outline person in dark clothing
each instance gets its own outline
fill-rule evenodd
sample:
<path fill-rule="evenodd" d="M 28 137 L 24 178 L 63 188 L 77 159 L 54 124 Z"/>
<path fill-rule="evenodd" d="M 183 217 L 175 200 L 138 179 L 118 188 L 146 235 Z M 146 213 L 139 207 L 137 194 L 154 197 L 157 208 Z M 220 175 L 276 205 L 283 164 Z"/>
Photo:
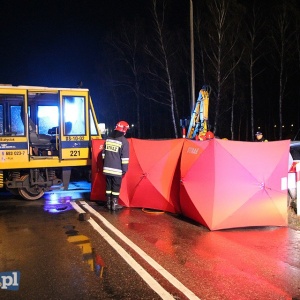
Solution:
<path fill-rule="evenodd" d="M 255 141 L 258 142 L 268 142 L 268 140 L 264 138 L 263 134 L 261 132 L 257 132 L 255 135 Z"/>
<path fill-rule="evenodd" d="M 129 144 L 125 136 L 126 133 L 129 128 L 129 124 L 125 121 L 121 121 L 117 123 L 115 128 L 113 132 L 106 140 L 104 145 L 102 154 L 103 162 L 103 173 L 106 178 L 106 205 L 108 209 L 113 211 L 123 208 L 118 202 L 122 180 L 122 178 L 128 170 L 129 158 Z"/>

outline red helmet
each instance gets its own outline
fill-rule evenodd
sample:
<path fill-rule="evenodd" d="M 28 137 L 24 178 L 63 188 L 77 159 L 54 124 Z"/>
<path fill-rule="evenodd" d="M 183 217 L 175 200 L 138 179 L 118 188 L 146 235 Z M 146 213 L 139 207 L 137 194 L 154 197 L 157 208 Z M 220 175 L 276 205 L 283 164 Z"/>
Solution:
<path fill-rule="evenodd" d="M 213 139 L 214 137 L 214 133 L 210 131 L 207 131 L 205 137 L 206 135 L 206 139 Z"/>
<path fill-rule="evenodd" d="M 126 133 L 126 132 L 129 128 L 129 124 L 125 121 L 119 121 L 116 125 L 115 130 L 125 133 Z"/>

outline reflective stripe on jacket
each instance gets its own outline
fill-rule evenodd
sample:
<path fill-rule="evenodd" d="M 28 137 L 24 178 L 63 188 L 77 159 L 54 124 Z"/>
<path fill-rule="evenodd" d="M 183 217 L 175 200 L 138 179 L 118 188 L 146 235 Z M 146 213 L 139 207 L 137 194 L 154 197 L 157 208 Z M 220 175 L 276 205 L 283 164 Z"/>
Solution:
<path fill-rule="evenodd" d="M 126 138 L 123 135 L 119 137 L 110 137 L 105 141 L 104 148 L 102 154 L 102 158 L 104 159 L 103 166 L 103 172 L 105 175 L 116 176 L 121 176 L 128 171 L 129 155 L 129 144 Z"/>

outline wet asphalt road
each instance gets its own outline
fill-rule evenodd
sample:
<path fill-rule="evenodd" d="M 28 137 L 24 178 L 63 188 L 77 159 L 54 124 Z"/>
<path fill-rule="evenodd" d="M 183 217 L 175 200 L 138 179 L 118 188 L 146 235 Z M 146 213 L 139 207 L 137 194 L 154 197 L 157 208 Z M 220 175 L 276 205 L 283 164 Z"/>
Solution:
<path fill-rule="evenodd" d="M 169 299 L 255 299 L 300 299 L 300 232 L 292 229 L 275 227 L 227 230 L 212 232 L 179 216 L 165 213 L 156 213 L 139 209 L 125 209 L 116 213 L 110 213 L 102 206 L 84 199 L 73 201 L 77 197 L 65 192 L 54 205 L 47 196 L 43 199 L 32 202 L 18 200 L 7 194 L 0 194 L 0 272 L 20 271 L 19 290 L 15 291 L 0 289 L 0 299 Z M 87 221 L 79 221 L 79 212 L 73 208 L 88 211 L 92 218 Z M 153 290 L 154 286 L 151 278 L 159 284 L 158 292 Z M 138 273 L 133 269 L 131 259 L 138 264 Z M 114 249 L 115 241 L 120 248 Z M 143 277 L 144 269 L 148 275 Z M 120 249 L 124 249 L 129 258 L 124 253 Z"/>

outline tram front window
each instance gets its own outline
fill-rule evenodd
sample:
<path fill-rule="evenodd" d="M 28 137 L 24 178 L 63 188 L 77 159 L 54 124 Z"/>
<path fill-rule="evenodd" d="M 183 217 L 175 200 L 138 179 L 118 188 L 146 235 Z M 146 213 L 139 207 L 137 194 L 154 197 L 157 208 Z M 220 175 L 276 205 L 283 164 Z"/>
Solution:
<path fill-rule="evenodd" d="M 67 135 L 84 135 L 86 134 L 85 119 L 85 97 L 73 96 L 65 96 L 64 98 L 63 96 L 64 106 L 64 134 Z"/>

